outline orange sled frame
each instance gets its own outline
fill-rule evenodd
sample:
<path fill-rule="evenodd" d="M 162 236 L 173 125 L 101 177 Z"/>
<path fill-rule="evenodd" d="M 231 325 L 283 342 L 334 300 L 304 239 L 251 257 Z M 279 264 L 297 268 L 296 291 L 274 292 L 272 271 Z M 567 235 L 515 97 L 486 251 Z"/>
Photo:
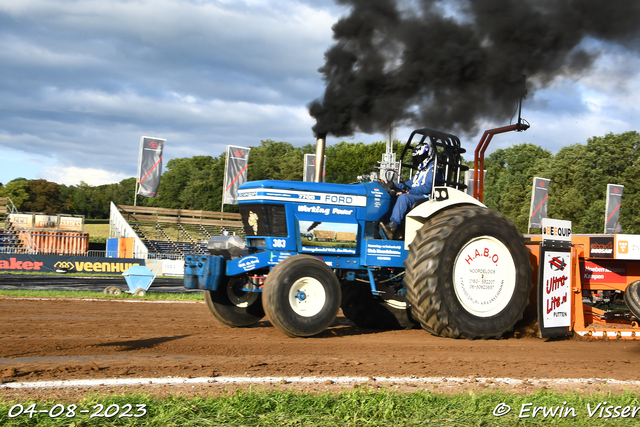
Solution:
<path fill-rule="evenodd" d="M 569 330 L 582 337 L 620 339 L 640 339 L 640 326 L 637 321 L 620 318 L 605 319 L 605 311 L 583 303 L 583 295 L 597 295 L 603 291 L 616 291 L 625 292 L 628 285 L 640 279 L 640 236 L 632 235 L 573 235 L 571 239 L 571 288 L 569 292 L 571 300 L 571 320 Z M 530 300 L 533 307 L 537 308 L 539 275 L 542 235 L 528 235 L 525 242 L 530 251 L 530 257 L 533 268 L 532 280 L 534 285 Z M 638 250 L 638 254 L 634 257 L 634 250 Z"/>

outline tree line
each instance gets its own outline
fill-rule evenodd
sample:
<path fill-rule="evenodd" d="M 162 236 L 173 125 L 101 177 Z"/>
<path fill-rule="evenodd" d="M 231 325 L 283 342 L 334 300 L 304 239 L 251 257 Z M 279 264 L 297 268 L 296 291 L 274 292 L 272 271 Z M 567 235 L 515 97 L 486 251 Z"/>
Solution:
<path fill-rule="evenodd" d="M 602 137 L 592 137 L 584 144 L 575 144 L 563 147 L 554 155 L 549 151 L 528 142 L 492 152 L 484 161 L 487 172 L 484 191 L 484 202 L 490 208 L 498 210 L 514 222 L 521 232 L 527 232 L 533 177 L 550 178 L 548 217 L 573 221 L 573 233 L 602 233 L 604 224 L 606 185 L 611 183 L 625 186 L 620 216 L 621 227 L 625 233 L 640 233 L 640 217 L 635 214 L 640 204 L 640 133 L 633 131 L 619 134 L 610 133 Z M 88 218 L 109 218 L 109 201 L 122 205 L 132 205 L 134 201 L 135 178 L 131 177 L 114 184 L 94 186 L 83 183 L 76 186 L 68 186 L 40 179 L 32 180 L 17 178 L 4 185 L 0 184 L 0 197 L 10 197 L 19 211 L 76 214 L 84 215 Z M 216 157 L 200 156 L 173 159 L 168 162 L 162 176 L 156 199 L 138 196 L 137 204 L 143 206 L 219 211 L 221 207 L 225 157 L 224 152 Z M 291 143 L 266 140 L 251 149 L 248 168 L 248 180 L 266 179 L 302 181 L 304 154 L 315 153 L 315 145 L 311 144 L 296 148 Z M 385 151 L 385 142 L 377 142 L 370 144 L 341 142 L 326 148 L 326 182 L 345 183 L 355 182 L 357 176 L 371 172 Z M 404 145 L 396 141 L 394 148 L 398 155 Z M 225 205 L 225 211 L 237 211 L 237 205 Z"/>

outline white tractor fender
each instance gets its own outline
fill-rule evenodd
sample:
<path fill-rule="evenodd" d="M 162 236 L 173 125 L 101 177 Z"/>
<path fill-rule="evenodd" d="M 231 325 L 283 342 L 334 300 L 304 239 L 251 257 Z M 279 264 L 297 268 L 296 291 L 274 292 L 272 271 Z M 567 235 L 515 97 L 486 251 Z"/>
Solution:
<path fill-rule="evenodd" d="M 417 232 L 429 218 L 439 212 L 452 206 L 463 205 L 473 205 L 486 208 L 486 206 L 471 196 L 461 191 L 447 187 L 435 187 L 433 194 L 433 198 L 417 206 L 406 215 L 405 226 L 405 249 L 407 249 L 415 237 Z"/>

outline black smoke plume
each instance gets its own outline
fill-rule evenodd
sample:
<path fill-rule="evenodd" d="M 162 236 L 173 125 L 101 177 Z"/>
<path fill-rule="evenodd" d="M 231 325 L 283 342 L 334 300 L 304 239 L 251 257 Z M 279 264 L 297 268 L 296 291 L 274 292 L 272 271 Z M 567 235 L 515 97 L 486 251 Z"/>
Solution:
<path fill-rule="evenodd" d="M 325 53 L 326 63 L 320 70 L 326 83 L 325 95 L 309 105 L 310 114 L 318 121 L 313 129 L 316 135 L 350 136 L 357 131 L 368 133 L 385 132 L 391 124 L 408 124 L 470 134 L 478 132 L 478 123 L 483 120 L 505 120 L 512 116 L 517 102 L 524 93 L 523 75 L 527 76 L 528 93 L 547 86 L 558 76 L 574 76 L 587 71 L 599 54 L 587 41 L 596 40 L 624 47 L 636 55 L 640 49 L 640 1 L 566 0 L 336 0 L 341 4 L 351 6 L 350 14 L 333 25 L 335 44 Z"/>

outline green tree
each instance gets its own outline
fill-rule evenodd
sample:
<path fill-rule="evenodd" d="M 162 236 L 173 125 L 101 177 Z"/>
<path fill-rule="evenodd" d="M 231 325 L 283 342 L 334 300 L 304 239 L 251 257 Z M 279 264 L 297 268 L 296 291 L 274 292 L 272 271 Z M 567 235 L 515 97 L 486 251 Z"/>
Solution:
<path fill-rule="evenodd" d="M 16 178 L 7 183 L 4 187 L 0 188 L 0 197 L 9 197 L 15 206 L 18 211 L 23 210 L 22 206 L 25 201 L 29 199 L 29 183 L 27 179 L 23 178 Z"/>
<path fill-rule="evenodd" d="M 484 191 L 484 202 L 488 207 L 499 211 L 514 222 L 519 231 L 527 233 L 532 184 L 534 176 L 545 177 L 544 172 L 552 156 L 551 152 L 529 143 L 523 143 L 504 149 L 499 149 L 493 152 L 486 160 L 487 175 Z"/>
<path fill-rule="evenodd" d="M 22 210 L 33 212 L 60 213 L 62 204 L 60 198 L 61 194 L 59 184 L 42 179 L 28 181 L 28 185 L 27 189 L 29 198 L 22 203 Z"/>
<path fill-rule="evenodd" d="M 262 140 L 259 147 L 252 147 L 249 155 L 248 176 L 248 181 L 261 180 L 275 180 L 302 181 L 304 153 L 302 148 L 296 147 L 287 142 L 276 142 L 272 140 Z"/>
<path fill-rule="evenodd" d="M 603 232 L 604 225 L 606 190 L 607 183 L 625 185 L 624 196 L 620 216 L 622 228 L 625 233 L 635 233 L 640 232 L 640 225 L 634 209 L 640 207 L 640 198 L 638 180 L 640 173 L 640 133 L 633 131 L 623 133 L 619 134 L 610 133 L 602 137 L 593 137 L 589 139 L 586 146 L 577 171 L 579 190 L 584 196 L 586 203 L 586 209 L 580 213 L 579 227 L 576 232 L 593 233 L 599 233 Z"/>

